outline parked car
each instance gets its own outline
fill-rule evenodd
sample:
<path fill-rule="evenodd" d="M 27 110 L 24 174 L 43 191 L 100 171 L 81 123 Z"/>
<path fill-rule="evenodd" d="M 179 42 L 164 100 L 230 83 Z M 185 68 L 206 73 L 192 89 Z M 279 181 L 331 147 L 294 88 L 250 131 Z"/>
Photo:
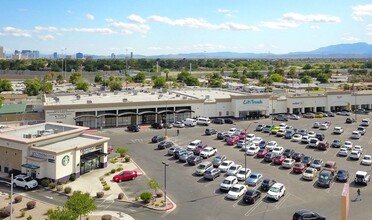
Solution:
<path fill-rule="evenodd" d="M 318 122 L 316 122 L 313 124 L 313 128 L 319 128 L 320 127 L 320 123 Z"/>
<path fill-rule="evenodd" d="M 224 155 L 219 155 L 215 157 L 212 162 L 213 166 L 216 168 L 224 161 L 226 160 L 226 156 Z"/>
<path fill-rule="evenodd" d="M 315 138 L 316 138 L 320 141 L 326 140 L 325 139 L 325 134 L 321 133 L 317 133 L 315 136 Z"/>
<path fill-rule="evenodd" d="M 183 153 L 187 152 L 187 150 L 182 148 L 177 148 L 174 153 L 173 156 L 173 158 L 178 159 L 179 159 L 180 155 Z"/>
<path fill-rule="evenodd" d="M 230 118 L 225 118 L 224 120 L 226 124 L 234 124 L 234 120 Z"/>
<path fill-rule="evenodd" d="M 37 187 L 38 186 L 38 182 L 31 177 L 23 174 L 18 174 L 20 175 L 16 175 L 13 179 L 13 186 L 16 187 L 24 188 L 25 190 L 29 190 Z"/>
<path fill-rule="evenodd" d="M 366 127 L 369 126 L 371 120 L 369 119 L 371 118 L 364 118 L 366 119 L 362 119 L 360 126 Z"/>
<path fill-rule="evenodd" d="M 320 187 L 324 187 L 329 188 L 332 182 L 333 182 L 334 176 L 332 172 L 327 170 L 324 170 L 320 172 L 319 175 L 317 182 L 317 185 Z"/>
<path fill-rule="evenodd" d="M 234 164 L 230 166 L 226 172 L 226 175 L 229 176 L 235 176 L 239 170 L 241 167 L 242 169 L 242 166 L 238 164 Z"/>
<path fill-rule="evenodd" d="M 324 114 L 320 112 L 316 112 L 315 114 L 314 112 L 314 118 L 322 118 L 326 116 Z"/>
<path fill-rule="evenodd" d="M 301 162 L 296 162 L 293 167 L 293 172 L 296 173 L 303 173 L 304 171 L 307 167 Z"/>
<path fill-rule="evenodd" d="M 265 158 L 264 156 L 264 161 L 267 162 L 272 162 L 274 158 L 276 155 L 276 154 L 272 152 L 268 152 L 270 153 L 266 154 Z"/>
<path fill-rule="evenodd" d="M 214 123 L 217 124 L 224 124 L 225 122 L 226 121 L 222 118 L 217 118 L 211 121 Z"/>
<path fill-rule="evenodd" d="M 309 142 L 307 146 L 310 148 L 317 148 L 320 142 L 319 141 L 317 138 L 310 138 Z"/>
<path fill-rule="evenodd" d="M 358 151 L 362 154 L 363 152 L 363 147 L 359 145 L 354 145 L 354 148 L 351 150 Z"/>
<path fill-rule="evenodd" d="M 334 127 L 333 134 L 342 134 L 344 131 L 342 127 Z"/>
<path fill-rule="evenodd" d="M 305 113 L 304 115 L 303 113 L 303 118 L 314 118 L 314 114 L 312 113 Z"/>
<path fill-rule="evenodd" d="M 173 123 L 173 127 L 182 128 L 186 127 L 185 126 L 185 124 L 183 122 L 177 121 Z"/>
<path fill-rule="evenodd" d="M 206 161 L 201 163 L 196 167 L 195 174 L 201 176 L 202 174 L 203 176 L 206 171 L 207 170 L 212 169 L 213 167 L 212 162 L 208 161 Z"/>
<path fill-rule="evenodd" d="M 340 148 L 342 145 L 342 141 L 338 139 L 337 139 L 333 140 L 333 141 L 331 145 L 331 147 L 336 148 Z"/>
<path fill-rule="evenodd" d="M 323 113 L 327 114 L 327 117 L 335 117 L 335 113 L 334 113 L 330 111 L 326 111 Z"/>
<path fill-rule="evenodd" d="M 211 122 L 209 118 L 199 117 L 199 119 L 198 117 L 196 121 L 197 125 L 199 125 L 208 126 L 210 123 Z"/>
<path fill-rule="evenodd" d="M 294 161 L 296 162 L 300 162 L 304 156 L 304 154 L 299 152 L 296 152 L 292 155 L 292 159 L 296 160 Z"/>
<path fill-rule="evenodd" d="M 323 141 L 319 142 L 317 149 L 320 150 L 327 150 L 329 147 L 329 143 L 326 141 Z"/>
<path fill-rule="evenodd" d="M 187 162 L 188 158 L 189 158 L 194 155 L 193 152 L 189 151 L 187 151 L 183 152 L 183 153 L 179 155 L 179 162 Z"/>
<path fill-rule="evenodd" d="M 123 171 L 113 177 L 113 181 L 116 182 L 120 182 L 130 180 L 134 180 L 138 175 L 136 171 L 124 170 L 126 171 Z"/>
<path fill-rule="evenodd" d="M 276 165 L 281 165 L 282 163 L 287 157 L 283 155 L 276 155 L 274 159 L 273 158 L 273 163 Z"/>
<path fill-rule="evenodd" d="M 274 147 L 278 146 L 277 142 L 275 141 L 271 141 L 267 143 L 266 147 L 269 151 L 273 150 Z"/>
<path fill-rule="evenodd" d="M 302 136 L 301 141 L 302 144 L 309 144 L 310 141 L 310 137 L 306 135 L 304 136 Z"/>
<path fill-rule="evenodd" d="M 127 125 L 127 130 L 133 132 L 139 132 L 140 130 L 140 129 L 139 125 L 135 124 L 133 124 L 128 126 Z"/>
<path fill-rule="evenodd" d="M 366 133 L 366 129 L 364 127 L 360 126 L 356 128 L 358 129 L 355 131 L 357 131 L 362 135 L 364 135 Z"/>
<path fill-rule="evenodd" d="M 162 129 L 164 127 L 163 123 L 160 123 L 156 122 L 152 124 L 151 123 L 151 127 L 155 129 Z"/>
<path fill-rule="evenodd" d="M 348 112 L 346 111 L 343 111 L 335 113 L 338 115 L 344 116 L 348 116 L 352 115 Z"/>
<path fill-rule="evenodd" d="M 197 147 L 195 147 L 193 151 L 194 155 L 200 155 L 200 154 L 204 149 L 208 147 L 208 145 L 206 144 L 202 144 L 204 143 L 197 145 Z"/>
<path fill-rule="evenodd" d="M 295 120 L 299 120 L 300 117 L 297 115 L 293 114 L 289 114 L 288 117 L 288 119 Z"/>
<path fill-rule="evenodd" d="M 310 156 L 304 156 L 301 162 L 306 166 L 310 166 L 313 160 L 314 159 Z"/>
<path fill-rule="evenodd" d="M 160 135 L 155 135 L 151 140 L 152 143 L 157 143 L 163 141 L 164 141 L 165 137 L 164 139 L 164 136 Z"/>
<path fill-rule="evenodd" d="M 361 135 L 359 131 L 353 131 L 351 135 L 351 138 L 354 139 L 360 139 Z"/>
<path fill-rule="evenodd" d="M 350 124 L 355 122 L 355 119 L 353 118 L 346 118 L 345 123 Z"/>
<path fill-rule="evenodd" d="M 265 126 L 264 124 L 259 124 L 257 125 L 255 130 L 258 131 L 262 131 Z"/>
<path fill-rule="evenodd" d="M 260 148 L 258 146 L 254 145 L 252 146 L 251 146 L 246 150 L 246 154 L 252 156 L 253 156 L 258 152 Z"/>
<path fill-rule="evenodd" d="M 307 136 L 307 129 L 299 129 L 297 133 L 303 136 Z"/>
<path fill-rule="evenodd" d="M 238 181 L 244 181 L 246 180 L 246 176 L 247 177 L 250 175 L 251 171 L 249 168 L 245 168 L 243 167 L 239 169 L 236 175 L 238 179 Z"/>
<path fill-rule="evenodd" d="M 354 183 L 358 185 L 361 184 L 367 186 L 368 182 L 370 182 L 370 174 L 368 172 L 362 171 L 357 171 L 355 175 Z"/>
<path fill-rule="evenodd" d="M 209 128 L 205 129 L 205 134 L 208 135 L 212 135 L 217 133 L 217 130 L 213 128 Z"/>
<path fill-rule="evenodd" d="M 347 148 L 340 148 L 340 149 L 337 155 L 339 156 L 346 157 L 347 157 L 349 152 Z"/>
<path fill-rule="evenodd" d="M 267 149 L 261 149 L 257 152 L 256 157 L 260 158 L 264 158 L 269 152 L 269 150 Z"/>
<path fill-rule="evenodd" d="M 326 220 L 326 217 L 320 214 L 306 209 L 301 209 L 303 210 L 296 211 L 293 215 L 292 219 L 295 220 L 305 219 L 314 220 Z"/>
<path fill-rule="evenodd" d="M 263 191 L 268 191 L 276 182 L 275 180 L 271 179 L 263 179 L 263 180 L 261 184 L 260 189 Z"/>
<path fill-rule="evenodd" d="M 270 133 L 272 129 L 274 126 L 272 125 L 266 125 L 263 129 L 262 131 L 265 133 Z"/>
<path fill-rule="evenodd" d="M 353 160 L 359 160 L 361 156 L 361 153 L 358 151 L 356 151 L 352 150 L 349 156 L 350 159 Z"/>
<path fill-rule="evenodd" d="M 372 162 L 372 156 L 370 155 L 364 155 L 364 157 L 362 159 L 361 163 L 362 165 L 371 166 Z"/>
<path fill-rule="evenodd" d="M 230 136 L 232 137 L 228 137 L 226 140 L 227 145 L 234 145 L 235 144 L 240 140 L 238 136 Z"/>
<path fill-rule="evenodd" d="M 274 126 L 271 130 L 271 134 L 275 134 L 273 135 L 277 134 L 277 133 L 280 129 L 280 127 L 278 126 Z"/>
<path fill-rule="evenodd" d="M 283 155 L 284 156 L 289 158 L 293 156 L 292 155 L 296 152 L 292 149 L 288 148 L 284 150 Z"/>
<path fill-rule="evenodd" d="M 161 141 L 158 145 L 158 149 L 164 149 L 172 147 L 174 145 L 173 142 L 167 141 Z"/>
<path fill-rule="evenodd" d="M 235 164 L 234 162 L 229 160 L 226 160 L 224 161 L 220 164 L 218 168 L 222 171 L 220 172 L 226 172 L 230 167 L 231 166 Z"/>
<path fill-rule="evenodd" d="M 349 172 L 347 170 L 341 169 L 337 171 L 335 178 L 338 182 L 347 182 L 347 181 L 349 177 Z"/>
<path fill-rule="evenodd" d="M 227 133 L 228 132 L 218 132 L 217 135 L 217 139 L 220 140 L 224 140 Z"/>
<path fill-rule="evenodd" d="M 302 178 L 305 180 L 309 180 L 311 181 L 316 177 L 318 170 L 314 168 L 310 167 L 306 168 L 304 172 L 302 174 Z"/>
<path fill-rule="evenodd" d="M 295 133 L 293 130 L 287 130 L 284 135 L 285 139 L 291 139 L 292 137 Z"/>
<path fill-rule="evenodd" d="M 283 168 L 290 169 L 294 166 L 295 160 L 290 158 L 287 158 L 282 162 L 281 167 Z"/>
<path fill-rule="evenodd" d="M 191 165 L 196 165 L 202 162 L 202 158 L 201 157 L 196 155 L 193 155 L 187 159 L 187 161 L 188 165 L 193 166 Z"/>
<path fill-rule="evenodd" d="M 274 116 L 274 120 L 281 121 L 288 121 L 287 117 L 284 115 L 279 114 Z"/>
<path fill-rule="evenodd" d="M 271 199 L 275 199 L 273 200 L 279 201 L 285 194 L 286 189 L 284 185 L 285 184 L 279 183 L 275 183 L 269 190 L 266 195 L 266 198 Z"/>
<path fill-rule="evenodd" d="M 324 165 L 324 166 L 323 170 L 327 170 L 332 172 L 332 174 L 336 174 L 335 173 L 337 170 L 337 165 L 335 161 L 327 161 Z"/>
<path fill-rule="evenodd" d="M 189 151 L 193 151 L 197 146 L 202 144 L 202 141 L 200 140 L 195 140 L 191 142 L 190 142 L 186 149 Z"/>
<path fill-rule="evenodd" d="M 220 185 L 220 191 L 224 192 L 228 192 L 231 188 L 233 186 L 236 184 L 238 184 L 238 181 L 236 176 L 229 176 L 225 178 Z"/>
<path fill-rule="evenodd" d="M 245 194 L 247 190 L 247 186 L 242 184 L 235 184 L 230 190 L 227 195 L 226 197 L 229 199 L 236 200 L 238 199 Z"/>
<path fill-rule="evenodd" d="M 302 139 L 302 135 L 298 134 L 294 134 L 291 139 L 292 142 L 300 142 Z"/>
<path fill-rule="evenodd" d="M 220 176 L 221 172 L 219 169 L 215 168 L 211 169 L 209 169 L 205 171 L 203 176 L 204 178 L 209 180 L 213 180 L 218 177 Z"/>
<path fill-rule="evenodd" d="M 350 150 L 353 148 L 353 143 L 350 141 L 345 141 L 342 147 L 347 149 Z"/>
<path fill-rule="evenodd" d="M 263 180 L 263 175 L 260 173 L 251 173 L 249 177 L 247 178 L 246 182 L 248 185 L 249 186 L 256 186 L 262 182 Z"/>
<path fill-rule="evenodd" d="M 217 148 L 211 147 L 206 147 L 200 152 L 199 156 L 200 156 L 205 159 L 213 156 L 217 154 Z"/>
<path fill-rule="evenodd" d="M 276 155 L 282 154 L 284 152 L 284 148 L 280 146 L 277 146 L 273 148 L 272 153 Z"/>
<path fill-rule="evenodd" d="M 243 201 L 247 203 L 254 204 L 257 200 L 261 198 L 261 192 L 259 190 L 251 189 L 249 190 L 245 193 L 243 197 Z"/>

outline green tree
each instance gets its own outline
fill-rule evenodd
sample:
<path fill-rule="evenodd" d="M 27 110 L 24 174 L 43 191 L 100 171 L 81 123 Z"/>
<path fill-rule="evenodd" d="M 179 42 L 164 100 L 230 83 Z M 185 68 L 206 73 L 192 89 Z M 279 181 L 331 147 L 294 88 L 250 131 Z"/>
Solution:
<path fill-rule="evenodd" d="M 65 204 L 65 208 L 72 211 L 78 216 L 80 216 L 80 220 L 82 216 L 82 215 L 86 215 L 96 209 L 96 204 L 94 198 L 90 197 L 89 193 L 83 193 L 80 191 L 75 191 L 71 197 L 67 200 Z"/>
<path fill-rule="evenodd" d="M 72 210 L 71 210 L 64 208 L 63 209 L 59 208 L 54 210 L 48 214 L 48 220 L 77 220 L 75 219 L 79 216 Z"/>
<path fill-rule="evenodd" d="M 56 81 L 58 84 L 62 84 L 64 81 L 64 76 L 63 78 L 62 74 L 58 74 L 60 75 L 57 75 Z"/>
<path fill-rule="evenodd" d="M 144 72 L 140 72 L 134 77 L 134 81 L 137 83 L 144 83 L 146 78 L 145 74 Z"/>
<path fill-rule="evenodd" d="M 50 82 L 43 81 L 42 80 L 41 85 L 40 91 L 41 91 L 45 94 L 50 94 L 53 90 L 53 84 Z"/>
<path fill-rule="evenodd" d="M 76 83 L 81 81 L 83 78 L 81 73 L 79 72 L 75 72 L 77 73 L 72 73 L 74 74 L 70 75 L 69 82 L 73 84 L 77 84 Z"/>
<path fill-rule="evenodd" d="M 246 84 L 250 82 L 248 81 L 246 76 L 244 75 L 243 74 L 240 78 L 240 81 L 242 84 Z"/>
<path fill-rule="evenodd" d="M 39 93 L 41 89 L 41 84 L 40 80 L 36 79 L 28 79 L 24 81 L 25 87 L 24 93 L 25 93 L 30 96 L 37 96 Z"/>
<path fill-rule="evenodd" d="M 117 151 L 115 152 L 120 154 L 120 157 L 125 157 L 127 153 L 128 150 L 125 148 L 119 147 L 115 150 Z"/>
<path fill-rule="evenodd" d="M 78 90 L 88 91 L 89 87 L 89 83 L 83 80 L 79 80 L 81 81 L 76 82 L 75 86 L 76 85 L 75 89 Z"/>
<path fill-rule="evenodd" d="M 0 78 L 0 92 L 7 91 L 13 91 L 12 85 L 10 81 L 8 80 L 4 80 L 6 79 L 2 80 Z"/>
<path fill-rule="evenodd" d="M 271 77 L 264 77 L 259 80 L 260 84 L 272 85 L 273 81 Z"/>
<path fill-rule="evenodd" d="M 296 74 L 297 76 L 296 71 L 296 67 L 291 67 L 289 71 L 288 76 L 289 77 L 293 79 L 294 78 L 296 78 Z"/>
<path fill-rule="evenodd" d="M 301 78 L 301 83 L 305 83 L 308 84 L 312 83 L 312 78 L 309 76 L 306 75 Z"/>
<path fill-rule="evenodd" d="M 153 189 L 155 193 L 153 194 L 156 194 L 156 192 L 159 188 L 160 190 L 160 185 L 157 181 L 153 179 L 149 179 L 148 182 L 148 186 L 152 189 Z"/>
<path fill-rule="evenodd" d="M 281 75 L 277 73 L 273 74 L 270 76 L 270 79 L 274 82 L 282 82 L 283 80 L 283 79 L 282 75 Z"/>
<path fill-rule="evenodd" d="M 312 67 L 311 64 L 305 64 L 302 69 L 304 70 L 308 70 L 313 68 Z"/>
<path fill-rule="evenodd" d="M 101 83 L 103 78 L 102 77 L 100 74 L 96 74 L 94 80 L 95 83 Z"/>
<path fill-rule="evenodd" d="M 153 83 L 153 87 L 156 88 L 166 88 L 166 78 L 162 76 L 155 76 L 152 81 Z"/>
<path fill-rule="evenodd" d="M 4 97 L 0 96 L 0 109 L 2 106 L 2 102 L 3 104 Z"/>
<path fill-rule="evenodd" d="M 169 76 L 170 70 L 168 69 L 164 69 L 164 73 L 167 75 L 165 76 L 167 81 L 169 80 Z"/>
<path fill-rule="evenodd" d="M 122 82 L 120 78 L 116 78 L 118 79 L 111 81 L 108 83 L 110 90 L 110 91 L 121 90 L 122 88 Z"/>
<path fill-rule="evenodd" d="M 317 75 L 317 80 L 321 83 L 328 83 L 329 76 L 328 75 L 324 73 L 321 73 Z"/>

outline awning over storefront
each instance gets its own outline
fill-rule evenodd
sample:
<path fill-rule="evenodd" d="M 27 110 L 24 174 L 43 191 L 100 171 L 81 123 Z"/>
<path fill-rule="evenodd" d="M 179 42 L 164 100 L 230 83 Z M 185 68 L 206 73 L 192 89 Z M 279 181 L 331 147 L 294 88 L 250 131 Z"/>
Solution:
<path fill-rule="evenodd" d="M 100 151 L 97 151 L 93 152 L 86 154 L 82 156 L 81 157 L 81 162 L 84 162 L 89 161 L 102 156 L 106 156 L 107 154 Z"/>
<path fill-rule="evenodd" d="M 34 169 L 32 170 L 38 169 L 41 167 L 36 165 L 30 164 L 22 164 L 21 166 L 26 168 L 29 169 Z"/>

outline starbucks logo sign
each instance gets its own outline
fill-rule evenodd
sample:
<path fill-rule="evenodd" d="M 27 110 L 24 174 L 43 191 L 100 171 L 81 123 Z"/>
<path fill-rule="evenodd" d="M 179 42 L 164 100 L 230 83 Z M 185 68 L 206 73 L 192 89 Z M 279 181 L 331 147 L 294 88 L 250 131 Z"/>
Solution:
<path fill-rule="evenodd" d="M 70 159 L 71 158 L 67 155 L 65 155 L 62 160 L 62 165 L 65 166 L 69 163 Z"/>

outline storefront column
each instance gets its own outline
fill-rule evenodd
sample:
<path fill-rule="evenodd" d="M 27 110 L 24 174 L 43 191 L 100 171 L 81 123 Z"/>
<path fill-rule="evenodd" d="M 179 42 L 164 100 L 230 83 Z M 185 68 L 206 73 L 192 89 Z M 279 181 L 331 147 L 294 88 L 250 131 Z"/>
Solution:
<path fill-rule="evenodd" d="M 74 161 L 74 167 L 72 173 L 74 173 L 76 177 L 76 178 L 80 177 L 80 172 L 81 162 L 80 160 L 81 154 L 80 150 L 77 150 L 76 148 L 74 158 L 73 163 Z"/>
<path fill-rule="evenodd" d="M 100 167 L 103 168 L 107 167 L 108 156 L 104 156 L 100 157 Z M 107 142 L 103 144 L 103 150 L 102 148 L 104 154 L 108 155 L 108 144 Z"/>

